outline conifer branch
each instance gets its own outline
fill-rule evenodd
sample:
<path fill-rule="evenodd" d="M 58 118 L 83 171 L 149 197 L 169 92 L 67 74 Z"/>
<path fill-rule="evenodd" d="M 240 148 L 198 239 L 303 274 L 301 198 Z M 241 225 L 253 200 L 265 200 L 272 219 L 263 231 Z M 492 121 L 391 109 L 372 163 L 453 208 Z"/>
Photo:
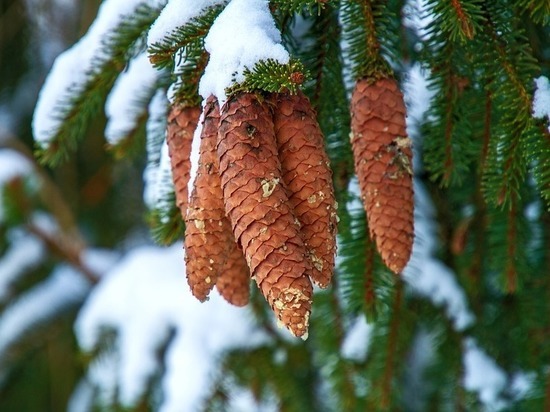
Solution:
<path fill-rule="evenodd" d="M 445 112 L 444 140 L 445 142 L 444 149 L 445 159 L 443 164 L 444 174 L 442 178 L 442 182 L 444 185 L 450 182 L 451 175 L 454 169 L 452 142 L 454 123 L 454 119 L 452 105 L 447 105 Z M 454 84 L 453 80 L 454 76 L 451 70 L 445 78 L 446 87 L 445 94 L 445 100 L 448 102 L 456 101 Z"/>
<path fill-rule="evenodd" d="M 252 69 L 246 67 L 243 73 L 245 80 L 240 83 L 236 83 L 232 86 L 226 89 L 227 96 L 233 95 L 240 92 L 251 93 L 258 91 L 273 93 L 285 93 L 296 94 L 300 85 L 304 82 L 308 74 L 301 61 L 293 60 L 286 64 L 282 64 L 272 59 L 258 61 Z"/>
<path fill-rule="evenodd" d="M 366 77 L 372 80 L 373 82 L 382 78 L 391 76 L 393 72 L 386 60 L 383 58 L 380 52 L 381 46 L 375 20 L 375 12 L 371 0 L 363 0 L 359 1 L 349 0 L 344 0 L 342 3 L 342 21 L 344 26 L 345 36 L 349 44 L 349 56 L 352 63 L 353 78 L 358 79 Z M 377 14 L 381 14 L 379 10 Z"/>
<path fill-rule="evenodd" d="M 484 23 L 484 18 L 481 7 L 482 2 L 478 0 L 451 0 L 450 2 L 446 1 L 434 1 L 434 6 L 433 10 L 438 16 L 438 24 L 443 31 L 448 37 L 451 42 L 455 42 L 459 41 L 463 43 L 473 39 Z"/>
<path fill-rule="evenodd" d="M 465 37 L 471 40 L 474 36 L 474 28 L 461 3 L 459 0 L 451 0 L 452 7 L 454 8 L 458 19 L 461 22 L 460 26 Z"/>
<path fill-rule="evenodd" d="M 148 49 L 149 57 L 152 64 L 158 68 L 173 68 L 174 59 L 178 51 L 189 46 L 189 45 L 198 43 L 202 46 L 204 39 L 214 21 L 224 8 L 226 4 L 217 4 L 206 9 L 203 14 L 190 20 L 187 24 L 178 28 L 168 35 L 162 41 L 152 44 Z"/>
<path fill-rule="evenodd" d="M 299 13 L 306 9 L 309 14 L 314 14 L 314 9 L 316 9 L 317 14 L 320 14 L 327 4 L 328 4 L 336 0 L 271 0 L 270 3 L 272 8 L 274 8 L 286 14 Z"/>
<path fill-rule="evenodd" d="M 201 98 L 198 92 L 199 83 L 208 62 L 208 53 L 196 45 L 193 47 L 188 48 L 185 59 L 185 63 L 173 75 L 176 79 L 176 89 L 173 96 L 175 104 L 179 104 L 183 107 L 193 107 L 200 106 L 201 102 Z"/>
<path fill-rule="evenodd" d="M 524 10 L 532 18 L 534 22 L 542 25 L 546 25 L 550 24 L 550 2 L 546 1 L 532 0 L 519 0 L 515 3 L 517 3 L 518 7 Z"/>
<path fill-rule="evenodd" d="M 162 204 L 170 205 L 169 209 L 157 208 L 150 211 L 147 217 L 148 224 L 151 229 L 151 234 L 155 242 L 160 245 L 168 246 L 183 238 L 185 226 L 179 209 L 176 205 L 174 192 L 171 192 L 168 198 L 163 200 Z"/>

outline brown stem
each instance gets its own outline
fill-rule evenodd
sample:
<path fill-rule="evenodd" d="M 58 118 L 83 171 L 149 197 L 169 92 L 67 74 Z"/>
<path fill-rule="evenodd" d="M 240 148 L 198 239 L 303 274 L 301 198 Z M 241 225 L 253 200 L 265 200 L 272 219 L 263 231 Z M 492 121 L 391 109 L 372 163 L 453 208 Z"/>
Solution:
<path fill-rule="evenodd" d="M 92 284 L 98 283 L 99 277 L 96 273 L 84 264 L 81 258 L 82 252 L 83 250 L 81 246 L 73 242 L 68 238 L 63 238 L 55 237 L 46 232 L 39 227 L 29 222 L 26 226 L 28 231 L 36 236 L 43 241 L 51 252 L 66 261 L 81 273 Z"/>
<path fill-rule="evenodd" d="M 473 39 L 474 35 L 474 29 L 469 18 L 465 12 L 459 0 L 451 0 L 451 4 L 455 11 L 458 19 L 461 25 L 461 29 L 466 37 L 469 39 Z"/>
<path fill-rule="evenodd" d="M 364 0 L 362 3 L 363 14 L 365 19 L 366 37 L 367 43 L 365 46 L 368 55 L 372 60 L 376 60 L 379 58 L 379 54 L 380 44 L 376 36 L 376 29 L 374 17 L 372 8 L 372 4 L 370 0 Z"/>

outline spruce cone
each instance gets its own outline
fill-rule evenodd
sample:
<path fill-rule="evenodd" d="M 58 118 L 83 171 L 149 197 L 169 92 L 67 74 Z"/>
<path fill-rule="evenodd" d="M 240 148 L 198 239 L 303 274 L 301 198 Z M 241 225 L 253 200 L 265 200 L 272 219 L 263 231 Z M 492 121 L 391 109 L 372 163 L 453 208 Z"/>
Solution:
<path fill-rule="evenodd" d="M 293 214 L 282 178 L 272 118 L 267 106 L 254 94 L 242 93 L 231 98 L 224 107 L 220 120 L 218 152 L 226 213 L 230 219 L 235 237 L 242 249 L 253 277 L 280 321 L 296 336 L 306 337 L 311 307 L 312 285 L 307 274 L 310 269 L 304 244 L 299 233 L 299 224 Z"/>
<path fill-rule="evenodd" d="M 306 96 L 301 92 L 296 95 L 278 94 L 274 116 L 274 123 L 284 182 L 289 190 L 289 199 L 295 214 L 302 226 L 301 232 L 312 266 L 311 279 L 322 288 L 328 287 L 333 273 L 336 245 L 337 218 L 332 180 L 332 173 L 324 147 L 324 138 L 316 119 L 316 115 Z"/>
<path fill-rule="evenodd" d="M 372 83 L 365 79 L 358 80 L 352 96 L 351 109 L 352 147 L 363 200 L 368 219 L 370 235 L 375 242 L 385 264 L 395 273 L 400 273 L 410 258 L 414 238 L 413 211 L 412 159 L 411 140 L 407 137 L 405 120 L 406 112 L 402 94 L 395 79 L 385 78 Z"/>
<path fill-rule="evenodd" d="M 250 286 L 250 275 L 249 270 L 243 255 L 242 251 L 235 242 L 230 231 L 231 237 L 231 243 L 229 243 L 229 249 L 226 261 L 223 268 L 218 277 L 216 285 L 218 291 L 223 298 L 230 303 L 236 306 L 244 306 L 249 302 Z"/>
<path fill-rule="evenodd" d="M 225 215 L 218 165 L 216 147 L 219 117 L 219 109 L 217 101 L 213 98 L 209 98 L 205 106 L 204 122 L 201 136 L 199 164 L 192 194 L 190 198 L 186 219 L 185 239 L 187 280 L 193 294 L 199 301 L 204 301 L 217 281 L 217 278 L 225 263 L 230 245 L 235 243 L 232 234 L 230 225 Z"/>
<path fill-rule="evenodd" d="M 200 107 L 185 107 L 178 105 L 173 105 L 168 115 L 167 136 L 167 141 L 171 163 L 176 199 L 176 203 L 181 213 L 183 219 L 185 219 L 188 200 L 188 191 L 187 187 L 190 174 L 190 155 L 193 136 L 199 120 L 200 112 Z"/>

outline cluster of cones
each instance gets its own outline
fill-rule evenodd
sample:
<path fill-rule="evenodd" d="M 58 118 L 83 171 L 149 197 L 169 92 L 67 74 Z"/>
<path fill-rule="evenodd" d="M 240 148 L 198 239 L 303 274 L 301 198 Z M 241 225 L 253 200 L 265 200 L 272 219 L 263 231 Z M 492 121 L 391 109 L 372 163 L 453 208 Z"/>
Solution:
<path fill-rule="evenodd" d="M 323 288 L 329 286 L 334 266 L 337 218 L 331 170 L 324 148 L 324 140 L 309 100 L 300 92 L 296 95 L 274 94 L 267 97 L 252 93 L 239 93 L 230 98 L 221 109 L 213 96 L 208 99 L 203 109 L 198 168 L 192 191 L 188 193 L 191 145 L 201 112 L 200 108 L 173 106 L 169 115 L 167 139 L 170 151 L 177 202 L 186 224 L 185 241 L 187 278 L 193 295 L 201 301 L 206 300 L 214 285 L 227 301 L 240 307 L 248 303 L 250 278 L 254 279 L 281 323 L 296 336 L 306 337 L 313 293 L 312 282 Z M 402 94 L 394 78 L 384 78 L 377 80 L 362 79 L 357 82 L 351 99 L 352 129 L 351 140 L 356 169 L 371 236 L 386 266 L 395 273 L 400 273 L 410 259 L 414 237 L 413 214 L 412 155 L 411 142 L 406 133 L 406 112 Z"/>
<path fill-rule="evenodd" d="M 177 203 L 186 222 L 185 242 L 187 279 L 194 296 L 204 302 L 214 285 L 226 300 L 241 307 L 249 301 L 249 279 L 253 278 L 279 320 L 296 336 L 306 338 L 313 291 L 312 282 L 323 288 L 329 286 L 334 266 L 337 218 L 331 170 L 324 148 L 324 139 L 309 101 L 303 94 L 274 94 L 266 97 L 252 93 L 239 93 L 229 99 L 221 110 L 215 98 L 211 97 L 206 101 L 203 111 L 198 168 L 191 193 L 187 189 L 190 171 L 189 159 L 193 134 L 199 120 L 199 108 L 174 106 L 169 114 L 167 138 L 171 156 Z"/>

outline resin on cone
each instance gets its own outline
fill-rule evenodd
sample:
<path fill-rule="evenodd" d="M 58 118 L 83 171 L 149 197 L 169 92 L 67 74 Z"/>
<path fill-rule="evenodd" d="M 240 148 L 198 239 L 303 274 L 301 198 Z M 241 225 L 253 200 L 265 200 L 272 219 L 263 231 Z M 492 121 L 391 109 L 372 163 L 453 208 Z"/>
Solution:
<path fill-rule="evenodd" d="M 219 117 L 219 109 L 217 101 L 210 97 L 206 102 L 205 109 L 204 122 L 200 138 L 199 161 L 197 172 L 187 211 L 185 234 L 185 250 L 186 270 L 188 283 L 194 296 L 201 301 L 206 300 L 209 293 L 216 283 L 218 276 L 226 262 L 229 248 L 235 243 L 229 222 L 226 218 L 220 181 L 216 148 Z"/>
<path fill-rule="evenodd" d="M 296 95 L 280 94 L 274 96 L 275 105 L 273 118 L 284 182 L 289 190 L 289 199 L 295 214 L 301 224 L 301 232 L 312 266 L 311 279 L 322 288 L 326 288 L 331 281 L 334 265 L 336 246 L 337 212 L 329 160 L 324 148 L 324 138 L 317 121 L 315 112 L 306 96 L 300 92 Z"/>
<path fill-rule="evenodd" d="M 217 279 L 216 287 L 221 296 L 229 303 L 236 306 L 244 306 L 249 302 L 250 288 L 250 273 L 243 254 L 241 250 L 232 238 L 232 241 L 229 245 L 229 249 L 225 263 Z"/>
<path fill-rule="evenodd" d="M 295 336 L 306 338 L 311 308 L 312 286 L 308 274 L 311 269 L 304 244 L 299 232 L 299 223 L 293 213 L 282 177 L 272 118 L 268 105 L 261 97 L 248 93 L 240 93 L 229 99 L 222 111 L 219 130 L 218 153 L 226 213 L 230 219 L 234 235 L 242 249 L 252 276 L 278 318 Z"/>
<path fill-rule="evenodd" d="M 185 107 L 177 104 L 172 106 L 168 115 L 167 134 L 167 141 L 171 163 L 172 173 L 175 190 L 176 203 L 181 213 L 183 219 L 185 219 L 188 200 L 188 183 L 190 175 L 190 156 L 192 139 L 199 120 L 200 112 L 200 107 Z"/>
<path fill-rule="evenodd" d="M 400 273 L 410 259 L 414 238 L 413 209 L 412 158 L 411 142 L 406 133 L 406 111 L 402 94 L 395 79 L 384 78 L 373 82 L 363 79 L 358 81 L 353 92 L 351 102 L 351 122 L 352 134 L 351 139 L 357 176 L 359 180 L 363 202 L 367 215 L 370 233 L 385 264 L 395 273 Z"/>

